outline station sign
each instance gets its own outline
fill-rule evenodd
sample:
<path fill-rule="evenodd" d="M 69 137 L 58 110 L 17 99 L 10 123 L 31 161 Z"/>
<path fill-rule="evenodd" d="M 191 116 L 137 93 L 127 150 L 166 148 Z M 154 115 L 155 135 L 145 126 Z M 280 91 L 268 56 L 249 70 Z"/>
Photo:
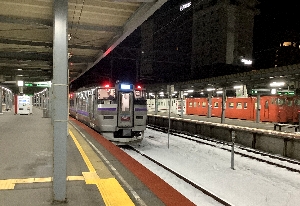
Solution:
<path fill-rule="evenodd" d="M 48 81 L 44 82 L 26 82 L 25 81 L 24 86 L 31 87 L 46 87 L 44 88 L 49 87 L 51 87 L 51 81 Z"/>
<path fill-rule="evenodd" d="M 273 95 L 271 94 L 275 95 L 273 94 L 284 95 L 295 95 L 295 91 L 291 90 L 281 90 L 277 91 L 274 93 L 272 93 L 270 89 L 252 89 L 251 92 L 252 95 Z"/>

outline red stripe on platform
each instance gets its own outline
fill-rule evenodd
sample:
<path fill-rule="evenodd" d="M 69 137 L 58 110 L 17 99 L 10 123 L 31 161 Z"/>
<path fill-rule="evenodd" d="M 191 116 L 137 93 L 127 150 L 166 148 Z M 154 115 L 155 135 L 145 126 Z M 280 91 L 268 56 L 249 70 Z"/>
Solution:
<path fill-rule="evenodd" d="M 98 133 L 84 124 L 70 117 L 70 120 L 77 124 L 86 131 L 94 138 L 103 146 L 113 155 L 129 170 L 155 194 L 165 205 L 174 206 L 183 206 L 196 205 L 188 199 L 155 174 L 134 159 L 122 150 Z"/>

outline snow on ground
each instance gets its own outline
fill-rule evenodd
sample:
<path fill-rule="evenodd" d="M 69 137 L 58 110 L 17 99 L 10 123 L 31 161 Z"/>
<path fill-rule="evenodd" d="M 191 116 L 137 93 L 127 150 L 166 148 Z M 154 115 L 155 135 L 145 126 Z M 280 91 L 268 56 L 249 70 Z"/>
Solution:
<path fill-rule="evenodd" d="M 299 205 L 300 199 L 300 174 L 295 172 L 291 172 L 285 169 L 270 165 L 237 155 L 234 156 L 234 171 L 231 167 L 231 153 L 221 149 L 222 145 L 218 147 L 213 147 L 208 145 L 200 144 L 171 135 L 169 137 L 169 148 L 168 145 L 168 135 L 159 132 L 147 129 L 145 133 L 145 138 L 140 144 L 135 146 L 145 154 L 160 162 L 168 167 L 224 200 L 233 205 L 240 206 L 294 206 Z M 203 205 L 207 206 L 220 204 L 188 184 L 178 180 L 175 176 L 151 162 L 135 152 L 126 150 L 126 152 L 145 166 L 163 179 L 189 199 L 197 205 Z"/>

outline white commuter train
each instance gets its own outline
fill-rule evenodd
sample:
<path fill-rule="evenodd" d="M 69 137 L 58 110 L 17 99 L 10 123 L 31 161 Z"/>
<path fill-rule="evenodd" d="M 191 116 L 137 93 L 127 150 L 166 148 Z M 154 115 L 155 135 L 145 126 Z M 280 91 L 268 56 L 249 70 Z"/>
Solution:
<path fill-rule="evenodd" d="M 83 88 L 73 93 L 70 93 L 69 110 L 70 116 L 72 116 L 78 120 L 83 122 L 102 134 L 103 136 L 111 141 L 121 144 L 142 140 L 144 136 L 144 132 L 146 128 L 147 112 L 146 94 L 144 89 L 140 86 L 135 86 L 131 84 L 126 84 L 118 83 L 113 87 L 108 85 L 89 88 Z"/>

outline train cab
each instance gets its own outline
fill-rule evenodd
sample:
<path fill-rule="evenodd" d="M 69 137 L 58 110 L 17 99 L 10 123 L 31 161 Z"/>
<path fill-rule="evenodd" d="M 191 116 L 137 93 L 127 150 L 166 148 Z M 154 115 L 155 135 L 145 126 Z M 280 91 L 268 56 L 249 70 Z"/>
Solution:
<path fill-rule="evenodd" d="M 143 139 L 145 129 L 146 129 L 147 112 L 146 91 L 140 86 L 136 86 L 129 84 L 118 83 L 112 87 L 108 84 L 100 86 L 80 89 L 74 93 L 70 93 L 69 98 L 69 109 L 70 115 L 83 122 L 89 126 L 102 133 L 106 138 L 119 144 L 123 143 L 127 143 L 138 140 L 139 141 Z"/>
<path fill-rule="evenodd" d="M 260 121 L 273 122 L 284 123 L 289 122 L 291 121 L 292 101 L 286 98 L 286 96 L 274 95 L 276 96 L 263 96 L 262 95 L 261 100 Z"/>

